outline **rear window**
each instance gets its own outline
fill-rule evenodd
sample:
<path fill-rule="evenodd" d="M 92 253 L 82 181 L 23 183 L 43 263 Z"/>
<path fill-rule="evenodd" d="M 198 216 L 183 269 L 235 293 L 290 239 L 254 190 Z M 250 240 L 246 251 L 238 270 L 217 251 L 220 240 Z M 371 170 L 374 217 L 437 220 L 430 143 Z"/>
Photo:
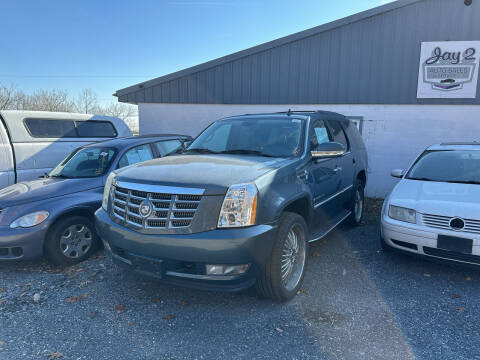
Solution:
<path fill-rule="evenodd" d="M 24 122 L 26 128 L 32 137 L 49 138 L 69 138 L 86 137 L 95 138 L 116 137 L 117 133 L 113 125 L 107 121 L 83 121 L 48 119 L 39 119 L 27 118 Z"/>
<path fill-rule="evenodd" d="M 68 120 L 59 120 L 37 119 L 25 119 L 25 125 L 32 137 L 77 137 L 74 121 Z"/>
<path fill-rule="evenodd" d="M 77 121 L 76 125 L 78 136 L 83 137 L 116 137 L 117 135 L 115 129 L 111 123 L 104 121 Z"/>

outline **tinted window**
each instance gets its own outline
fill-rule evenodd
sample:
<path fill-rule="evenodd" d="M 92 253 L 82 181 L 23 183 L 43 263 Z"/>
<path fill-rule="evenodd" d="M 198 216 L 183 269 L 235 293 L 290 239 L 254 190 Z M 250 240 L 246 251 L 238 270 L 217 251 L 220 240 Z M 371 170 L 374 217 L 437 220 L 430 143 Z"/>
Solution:
<path fill-rule="evenodd" d="M 164 141 L 156 142 L 155 145 L 157 149 L 157 150 L 162 157 L 176 150 L 181 147 L 181 142 L 178 140 L 166 140 L 168 141 Z"/>
<path fill-rule="evenodd" d="M 153 159 L 153 156 L 151 148 L 149 144 L 144 144 L 146 145 L 141 145 L 133 148 L 127 151 L 121 158 L 118 165 L 119 168 L 123 167 L 137 163 Z"/>
<path fill-rule="evenodd" d="M 328 125 L 332 132 L 333 137 L 334 141 L 340 143 L 344 146 L 346 150 L 349 150 L 349 144 L 344 131 L 340 124 L 340 122 L 336 121 L 329 121 Z"/>
<path fill-rule="evenodd" d="M 38 119 L 25 119 L 24 123 L 27 129 L 32 137 L 49 137 L 53 138 L 70 137 L 77 137 L 74 121 L 68 120 L 60 120 Z"/>
<path fill-rule="evenodd" d="M 83 137 L 116 137 L 117 134 L 113 126 L 110 122 L 102 121 L 77 121 L 76 125 L 78 133 L 78 136 Z"/>

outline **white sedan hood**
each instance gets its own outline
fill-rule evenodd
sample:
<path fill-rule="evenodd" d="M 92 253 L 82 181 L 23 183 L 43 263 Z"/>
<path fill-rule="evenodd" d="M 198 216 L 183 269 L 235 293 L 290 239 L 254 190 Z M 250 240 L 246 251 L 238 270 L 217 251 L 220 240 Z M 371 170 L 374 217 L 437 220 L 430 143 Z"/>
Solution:
<path fill-rule="evenodd" d="M 418 213 L 448 216 L 453 217 L 461 217 L 467 219 L 480 219 L 480 185 L 422 181 L 403 179 L 396 185 L 389 198 L 390 204 L 415 209 Z"/>

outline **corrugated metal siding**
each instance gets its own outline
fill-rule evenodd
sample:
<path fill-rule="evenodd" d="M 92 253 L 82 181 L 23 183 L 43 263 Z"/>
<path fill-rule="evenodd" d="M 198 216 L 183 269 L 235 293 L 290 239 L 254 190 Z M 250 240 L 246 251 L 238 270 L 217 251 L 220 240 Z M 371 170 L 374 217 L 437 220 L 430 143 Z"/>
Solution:
<path fill-rule="evenodd" d="M 463 0 L 424 0 L 346 25 L 221 64 L 214 67 L 120 96 L 118 101 L 127 102 L 234 104 L 480 104 L 480 89 L 476 99 L 416 99 L 420 47 L 421 41 L 468 40 L 480 40 L 480 1 L 474 1 L 470 7 L 465 6 Z"/>

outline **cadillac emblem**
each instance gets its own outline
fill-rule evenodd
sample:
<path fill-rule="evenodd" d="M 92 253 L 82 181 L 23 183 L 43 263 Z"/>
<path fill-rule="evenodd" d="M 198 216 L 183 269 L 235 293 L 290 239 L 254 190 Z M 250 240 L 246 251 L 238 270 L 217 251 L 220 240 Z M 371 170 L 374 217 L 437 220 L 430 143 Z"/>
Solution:
<path fill-rule="evenodd" d="M 149 200 L 145 200 L 141 202 L 139 206 L 139 213 L 142 217 L 146 218 L 150 216 L 152 212 L 153 207 L 151 202 Z"/>

